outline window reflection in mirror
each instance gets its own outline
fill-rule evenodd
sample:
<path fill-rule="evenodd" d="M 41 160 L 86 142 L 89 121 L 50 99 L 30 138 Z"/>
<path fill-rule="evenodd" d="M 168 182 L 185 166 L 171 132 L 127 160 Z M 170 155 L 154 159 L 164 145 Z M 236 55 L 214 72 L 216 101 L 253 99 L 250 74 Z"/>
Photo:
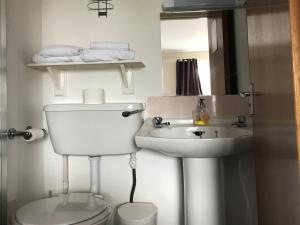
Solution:
<path fill-rule="evenodd" d="M 237 94 L 241 91 L 247 90 L 250 83 L 249 78 L 248 44 L 247 35 L 246 13 L 244 9 L 210 12 L 202 13 L 197 12 L 161 14 L 161 38 L 163 62 L 163 81 L 164 95 L 168 96 L 189 95 L 214 95 Z"/>

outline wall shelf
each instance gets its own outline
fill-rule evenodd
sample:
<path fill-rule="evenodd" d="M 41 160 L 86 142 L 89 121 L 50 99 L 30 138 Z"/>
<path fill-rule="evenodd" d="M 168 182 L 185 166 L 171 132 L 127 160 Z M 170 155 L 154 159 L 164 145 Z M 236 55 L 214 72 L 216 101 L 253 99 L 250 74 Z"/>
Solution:
<path fill-rule="evenodd" d="M 120 60 L 118 61 L 107 61 L 91 62 L 87 63 L 83 62 L 58 63 L 29 64 L 27 64 L 27 67 L 45 72 L 49 72 L 49 74 L 53 82 L 55 89 L 55 96 L 62 96 L 66 95 L 67 91 L 67 80 L 66 71 L 71 70 L 100 70 L 106 68 L 119 68 L 121 73 L 121 77 L 123 82 L 123 94 L 134 94 L 134 89 L 132 73 L 132 69 L 137 69 L 146 67 L 142 61 L 138 60 Z"/>

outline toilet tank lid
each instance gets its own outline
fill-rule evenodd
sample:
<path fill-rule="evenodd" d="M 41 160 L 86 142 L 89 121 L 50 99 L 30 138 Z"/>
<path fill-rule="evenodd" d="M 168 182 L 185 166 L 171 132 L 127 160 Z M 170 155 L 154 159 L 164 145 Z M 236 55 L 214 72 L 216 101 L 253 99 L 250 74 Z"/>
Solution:
<path fill-rule="evenodd" d="M 107 103 L 105 104 L 57 104 L 45 105 L 44 107 L 44 111 L 48 112 L 71 111 L 117 111 L 136 110 L 144 109 L 146 104 L 140 103 Z"/>
<path fill-rule="evenodd" d="M 135 225 L 143 224 L 147 224 L 153 221 L 155 221 L 157 214 L 157 208 L 154 204 L 150 203 L 128 203 L 123 205 L 118 208 L 118 214 L 121 220 L 129 224 L 137 224 Z"/>

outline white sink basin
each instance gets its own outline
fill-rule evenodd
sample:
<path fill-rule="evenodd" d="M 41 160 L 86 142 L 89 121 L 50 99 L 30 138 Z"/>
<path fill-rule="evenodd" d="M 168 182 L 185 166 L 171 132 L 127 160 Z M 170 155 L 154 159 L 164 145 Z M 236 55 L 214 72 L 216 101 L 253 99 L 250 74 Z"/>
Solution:
<path fill-rule="evenodd" d="M 135 137 L 137 146 L 141 148 L 160 152 L 167 155 L 175 157 L 194 158 L 213 158 L 222 157 L 249 150 L 251 147 L 253 134 L 251 129 L 247 128 L 238 128 L 230 125 L 224 126 L 219 125 L 217 126 L 194 126 L 191 124 L 185 124 L 181 123 L 173 124 L 167 127 L 161 128 L 153 128 L 151 120 L 147 120 Z M 197 131 L 202 134 L 201 137 L 194 135 Z"/>

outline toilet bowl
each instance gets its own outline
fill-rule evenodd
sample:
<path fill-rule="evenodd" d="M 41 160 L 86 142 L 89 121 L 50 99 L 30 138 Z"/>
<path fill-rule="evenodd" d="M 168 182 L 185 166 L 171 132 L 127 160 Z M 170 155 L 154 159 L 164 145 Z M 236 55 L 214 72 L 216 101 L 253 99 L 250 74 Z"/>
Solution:
<path fill-rule="evenodd" d="M 157 223 L 157 207 L 151 203 L 128 203 L 123 205 L 118 208 L 118 213 L 119 225 L 156 225 Z"/>
<path fill-rule="evenodd" d="M 108 204 L 103 200 L 99 198 L 95 197 L 89 193 L 73 193 L 66 195 L 62 195 L 55 197 L 38 200 L 30 203 L 20 208 L 13 219 L 13 225 L 69 225 L 73 224 L 80 225 L 106 225 L 109 219 L 111 214 L 111 210 Z"/>

